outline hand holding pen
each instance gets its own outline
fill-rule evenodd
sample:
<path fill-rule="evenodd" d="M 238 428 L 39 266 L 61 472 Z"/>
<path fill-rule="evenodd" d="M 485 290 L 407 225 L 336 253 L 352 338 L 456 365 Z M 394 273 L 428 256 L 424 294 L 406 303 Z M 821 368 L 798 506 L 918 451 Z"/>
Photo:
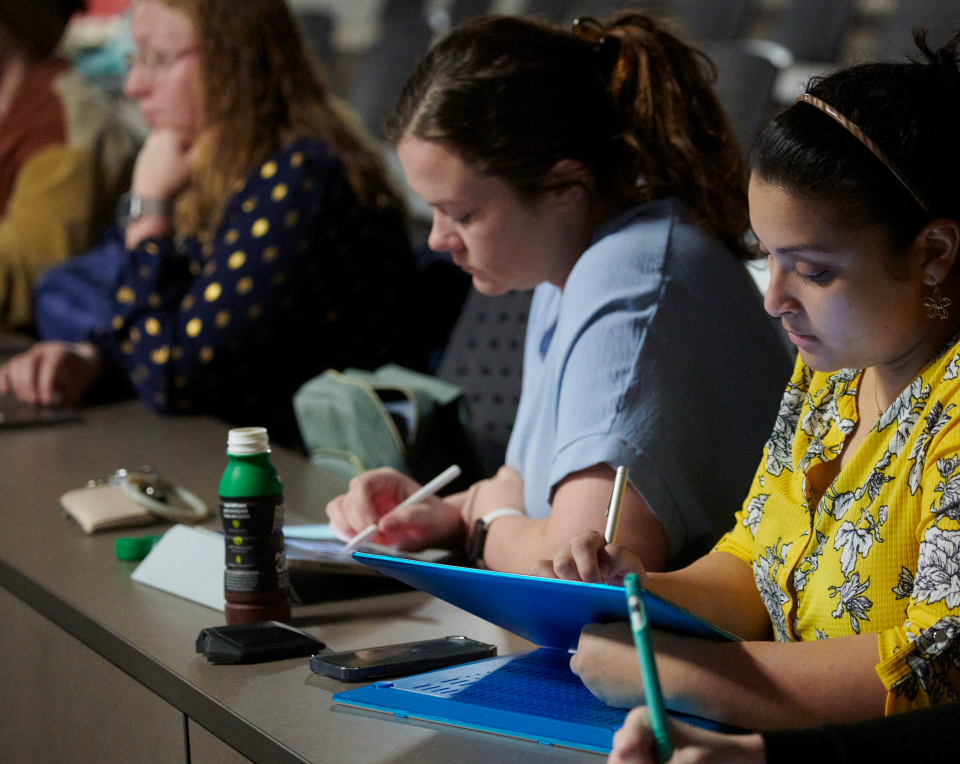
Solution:
<path fill-rule="evenodd" d="M 421 502 L 435 494 L 455 479 L 462 473 L 459 466 L 453 465 L 417 490 L 387 513 L 381 517 L 380 521 L 389 515 Z M 378 523 L 371 523 L 350 539 L 340 552 L 346 555 L 360 545 L 374 536 L 378 531 L 379 527 Z"/>

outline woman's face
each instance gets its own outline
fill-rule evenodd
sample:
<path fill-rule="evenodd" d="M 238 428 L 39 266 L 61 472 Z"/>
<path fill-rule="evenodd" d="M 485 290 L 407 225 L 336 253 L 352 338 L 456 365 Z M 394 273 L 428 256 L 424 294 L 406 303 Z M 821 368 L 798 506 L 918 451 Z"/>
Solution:
<path fill-rule="evenodd" d="M 137 99 L 142 117 L 151 129 L 169 129 L 181 134 L 187 143 L 193 143 L 199 131 L 200 109 L 198 94 L 198 58 L 196 48 L 197 42 L 193 23 L 187 15 L 156 0 L 137 0 L 134 5 L 132 20 L 133 39 L 138 51 L 126 81 L 124 90 L 127 96 Z"/>
<path fill-rule="evenodd" d="M 433 226 L 427 244 L 435 251 L 450 252 L 455 263 L 472 276 L 474 285 L 482 294 L 495 295 L 511 290 L 530 289 L 545 280 L 562 286 L 585 245 L 583 239 L 584 217 L 575 198 L 578 190 L 548 192 L 533 202 L 524 200 L 502 177 L 478 175 L 442 143 L 406 136 L 398 144 L 398 154 L 410 186 L 433 207 Z"/>
<path fill-rule="evenodd" d="M 767 312 L 780 319 L 806 364 L 818 371 L 833 371 L 843 368 L 866 368 L 897 363 L 919 347 L 936 327 L 922 303 L 930 294 L 931 281 L 912 253 L 898 261 L 882 228 L 851 225 L 843 217 L 843 211 L 827 203 L 807 202 L 752 177 L 749 188 L 750 218 L 763 252 L 768 255 L 771 279 L 764 301 Z"/>

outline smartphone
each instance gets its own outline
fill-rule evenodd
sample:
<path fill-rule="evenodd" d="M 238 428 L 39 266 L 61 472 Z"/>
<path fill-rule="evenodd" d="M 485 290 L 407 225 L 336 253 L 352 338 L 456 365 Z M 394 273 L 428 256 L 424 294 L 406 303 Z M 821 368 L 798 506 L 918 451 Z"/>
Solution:
<path fill-rule="evenodd" d="M 497 656 L 496 646 L 478 642 L 462 636 L 451 636 L 446 638 L 371 648 L 353 651 L 313 655 L 309 661 L 313 672 L 345 682 L 356 682 L 415 674 Z"/>

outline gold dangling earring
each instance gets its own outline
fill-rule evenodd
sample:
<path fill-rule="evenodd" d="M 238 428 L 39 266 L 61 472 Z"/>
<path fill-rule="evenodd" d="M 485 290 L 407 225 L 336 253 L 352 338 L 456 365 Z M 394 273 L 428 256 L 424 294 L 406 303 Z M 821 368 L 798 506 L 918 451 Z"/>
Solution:
<path fill-rule="evenodd" d="M 942 321 L 948 318 L 948 314 L 947 307 L 951 305 L 951 300 L 942 296 L 939 289 L 939 282 L 934 285 L 934 290 L 932 296 L 923 301 L 923 305 L 928 308 L 927 314 L 930 319 L 939 317 Z"/>

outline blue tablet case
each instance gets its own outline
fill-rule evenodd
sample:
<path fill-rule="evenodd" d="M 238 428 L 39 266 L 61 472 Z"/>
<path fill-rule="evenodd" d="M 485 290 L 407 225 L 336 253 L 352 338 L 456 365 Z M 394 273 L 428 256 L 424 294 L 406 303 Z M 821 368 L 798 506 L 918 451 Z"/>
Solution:
<path fill-rule="evenodd" d="M 334 702 L 409 717 L 601 753 L 611 751 L 613 732 L 621 725 L 628 711 L 610 707 L 592 695 L 569 667 L 569 650 L 576 647 L 581 628 L 588 623 L 628 620 L 624 589 L 617 587 L 538 578 L 356 553 L 355 558 L 415 587 L 443 599 L 542 646 L 539 650 L 484 660 L 396 680 L 380 682 L 333 695 Z M 647 591 L 643 593 L 650 621 L 659 628 L 701 638 L 725 640 L 737 638 Z M 725 728 L 712 721 L 671 711 L 684 721 L 713 729 Z"/>

